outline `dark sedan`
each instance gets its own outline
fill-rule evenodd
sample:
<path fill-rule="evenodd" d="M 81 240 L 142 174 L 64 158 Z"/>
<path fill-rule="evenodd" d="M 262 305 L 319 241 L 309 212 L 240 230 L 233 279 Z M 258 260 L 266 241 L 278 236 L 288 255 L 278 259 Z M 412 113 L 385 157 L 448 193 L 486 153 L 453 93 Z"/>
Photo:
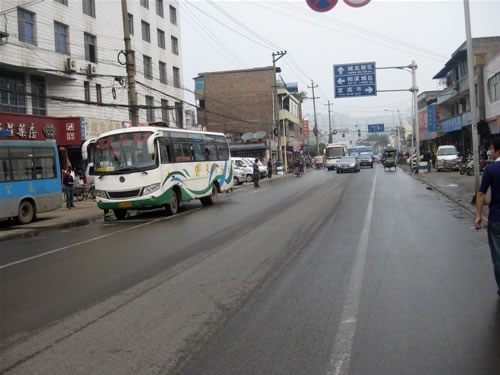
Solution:
<path fill-rule="evenodd" d="M 337 166 L 337 173 L 341 173 L 350 171 L 355 172 L 359 172 L 360 170 L 360 166 L 359 161 L 357 157 L 349 156 L 345 156 L 347 157 L 343 157 L 338 161 Z"/>
<path fill-rule="evenodd" d="M 359 157 L 360 166 L 370 166 L 372 169 L 373 167 L 373 160 L 370 154 L 361 154 Z"/>

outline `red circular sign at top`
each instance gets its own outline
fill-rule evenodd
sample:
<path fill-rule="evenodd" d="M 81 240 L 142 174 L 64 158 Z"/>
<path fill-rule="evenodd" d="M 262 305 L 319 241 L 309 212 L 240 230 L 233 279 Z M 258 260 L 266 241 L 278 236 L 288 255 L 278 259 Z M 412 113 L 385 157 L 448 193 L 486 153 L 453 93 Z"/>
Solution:
<path fill-rule="evenodd" d="M 350 6 L 355 7 L 361 7 L 366 5 L 372 0 L 344 0 L 345 3 Z"/>
<path fill-rule="evenodd" d="M 338 0 L 306 0 L 307 4 L 311 7 L 310 8 L 318 12 L 325 12 L 330 10 L 337 4 Z"/>

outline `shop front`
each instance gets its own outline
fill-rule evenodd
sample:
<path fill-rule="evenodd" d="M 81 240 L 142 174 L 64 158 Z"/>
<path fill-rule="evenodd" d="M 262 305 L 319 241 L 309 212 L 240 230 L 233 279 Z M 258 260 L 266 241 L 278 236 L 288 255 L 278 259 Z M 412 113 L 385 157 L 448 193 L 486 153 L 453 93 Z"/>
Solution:
<path fill-rule="evenodd" d="M 38 140 L 55 140 L 58 147 L 61 167 L 64 169 L 70 166 L 76 170 L 83 169 L 83 161 L 81 155 L 82 131 L 82 125 L 79 117 L 67 117 L 61 118 L 42 116 L 36 116 L 23 114 L 0 112 L 0 139 L 5 140 L 23 140 L 27 141 Z"/>

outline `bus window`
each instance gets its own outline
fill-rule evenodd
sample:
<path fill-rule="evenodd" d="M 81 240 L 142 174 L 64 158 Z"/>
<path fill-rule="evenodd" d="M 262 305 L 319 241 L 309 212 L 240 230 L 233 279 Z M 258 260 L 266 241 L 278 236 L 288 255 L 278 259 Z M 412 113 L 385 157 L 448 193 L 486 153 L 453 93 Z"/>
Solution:
<path fill-rule="evenodd" d="M 160 144 L 160 149 L 161 163 L 164 164 L 170 163 L 173 161 L 172 156 L 172 145 L 163 143 Z"/>
<path fill-rule="evenodd" d="M 217 145 L 218 155 L 220 160 L 228 160 L 229 158 L 229 150 L 228 146 L 226 142 L 222 143 L 218 143 Z"/>
<path fill-rule="evenodd" d="M 217 146 L 214 142 L 214 144 L 205 144 L 205 157 L 212 161 L 218 160 L 217 151 Z"/>
<path fill-rule="evenodd" d="M 196 143 L 193 145 L 194 153 L 194 160 L 197 161 L 204 161 L 209 159 L 206 159 L 205 150 L 205 145 L 202 143 Z"/>
<path fill-rule="evenodd" d="M 191 161 L 193 160 L 192 156 L 191 145 L 187 143 L 175 143 L 174 146 L 175 155 L 177 163 L 178 162 L 184 162 Z"/>

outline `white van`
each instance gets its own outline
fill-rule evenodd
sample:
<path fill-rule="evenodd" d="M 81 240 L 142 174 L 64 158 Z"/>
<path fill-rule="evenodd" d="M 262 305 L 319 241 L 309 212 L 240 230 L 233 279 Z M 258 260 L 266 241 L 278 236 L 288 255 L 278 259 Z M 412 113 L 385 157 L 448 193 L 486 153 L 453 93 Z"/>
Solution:
<path fill-rule="evenodd" d="M 234 170 L 237 171 L 235 170 L 242 171 L 240 172 L 244 175 L 244 179 L 241 182 L 247 181 L 245 182 L 249 182 L 253 181 L 253 168 L 247 165 L 247 164 L 243 159 L 235 157 L 232 157 L 232 165 Z"/>
<path fill-rule="evenodd" d="M 451 145 L 443 145 L 438 147 L 438 149 L 436 157 L 436 169 L 439 171 L 443 168 L 445 159 L 447 161 L 454 161 L 458 158 L 458 154 L 455 146 Z"/>

